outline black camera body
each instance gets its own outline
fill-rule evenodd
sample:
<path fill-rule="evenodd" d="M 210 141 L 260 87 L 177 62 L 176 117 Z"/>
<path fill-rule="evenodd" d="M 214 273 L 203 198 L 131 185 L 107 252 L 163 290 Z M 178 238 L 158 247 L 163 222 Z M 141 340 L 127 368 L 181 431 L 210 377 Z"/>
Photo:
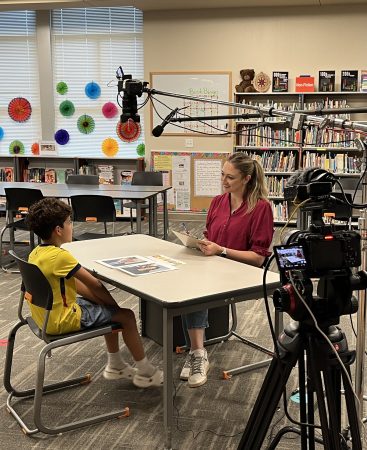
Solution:
<path fill-rule="evenodd" d="M 118 81 L 118 92 L 123 91 L 122 106 L 122 113 L 120 117 L 121 123 L 125 123 L 130 119 L 136 122 L 140 123 L 140 117 L 137 113 L 137 97 L 141 97 L 145 86 L 145 84 L 138 80 L 134 80 L 131 75 L 123 75 L 121 80 Z"/>

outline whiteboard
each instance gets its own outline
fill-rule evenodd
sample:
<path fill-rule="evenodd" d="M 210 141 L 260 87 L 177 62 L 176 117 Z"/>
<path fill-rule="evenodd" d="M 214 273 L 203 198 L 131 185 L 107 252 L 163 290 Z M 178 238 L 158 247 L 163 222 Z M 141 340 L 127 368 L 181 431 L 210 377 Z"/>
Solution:
<path fill-rule="evenodd" d="M 193 99 L 183 99 L 157 94 L 153 95 L 153 106 L 151 103 L 151 126 L 152 130 L 156 125 L 162 124 L 163 119 L 169 114 L 172 109 L 179 108 L 186 108 L 180 111 L 179 117 L 202 117 L 206 116 L 213 117 L 213 119 L 204 121 L 183 122 L 177 123 L 178 127 L 171 123 L 165 126 L 163 135 L 194 135 L 198 133 L 203 136 L 210 134 L 219 135 L 230 130 L 230 126 L 229 119 L 215 119 L 215 116 L 222 115 L 227 115 L 231 113 L 231 107 L 224 105 L 218 105 L 200 101 Z M 229 102 L 231 89 L 231 72 L 150 72 L 150 87 L 159 91 L 183 95 L 191 97 L 198 97 L 210 100 L 219 100 Z"/>

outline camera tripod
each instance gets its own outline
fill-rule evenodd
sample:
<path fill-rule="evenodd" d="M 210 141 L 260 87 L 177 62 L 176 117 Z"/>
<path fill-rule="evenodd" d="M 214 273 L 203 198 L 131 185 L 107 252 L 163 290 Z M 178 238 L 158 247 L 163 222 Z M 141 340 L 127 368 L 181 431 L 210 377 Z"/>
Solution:
<path fill-rule="evenodd" d="M 302 322 L 292 322 L 280 335 L 277 343 L 279 356 L 274 356 L 238 447 L 242 450 L 260 450 L 293 367 L 298 363 L 299 376 L 300 410 L 300 428 L 289 426 L 281 429 L 270 444 L 268 450 L 275 449 L 284 433 L 293 432 L 301 435 L 301 450 L 315 450 L 315 428 L 311 426 L 314 422 L 314 392 L 316 394 L 323 441 L 316 437 L 317 442 L 322 442 L 326 450 L 340 450 L 348 449 L 346 438 L 342 435 L 341 424 L 341 380 L 343 382 L 350 434 L 353 450 L 362 450 L 358 415 L 354 395 L 346 375 L 334 353 L 325 340 L 313 326 Z M 338 326 L 320 326 L 323 332 L 327 335 L 340 357 L 350 376 L 350 366 L 355 360 L 355 351 L 349 351 L 345 335 Z"/>

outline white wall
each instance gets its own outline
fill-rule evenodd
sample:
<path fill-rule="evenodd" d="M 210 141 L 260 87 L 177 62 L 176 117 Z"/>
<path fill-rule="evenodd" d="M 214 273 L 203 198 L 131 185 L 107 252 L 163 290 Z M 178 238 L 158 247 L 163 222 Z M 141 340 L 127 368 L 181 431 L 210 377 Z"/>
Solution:
<path fill-rule="evenodd" d="M 144 41 L 145 79 L 149 81 L 149 73 L 156 71 L 206 71 L 226 70 L 232 71 L 233 86 L 240 81 L 239 71 L 244 68 L 253 68 L 256 72 L 263 71 L 271 76 L 273 71 L 280 70 L 289 71 L 290 82 L 289 91 L 293 91 L 295 77 L 301 74 L 312 74 L 317 82 L 319 70 L 336 70 L 337 90 L 339 86 L 341 69 L 367 69 L 367 6 L 343 6 L 341 7 L 315 7 L 269 8 L 254 9 L 250 8 L 210 10 L 144 12 Z M 149 110 L 146 106 L 145 113 L 147 159 L 149 150 L 163 150 L 184 151 L 184 137 L 176 137 L 162 136 L 156 139 L 150 134 L 151 128 Z M 221 137 L 213 138 L 194 136 L 194 149 L 185 149 L 196 151 L 231 151 L 233 144 L 233 137 Z"/>

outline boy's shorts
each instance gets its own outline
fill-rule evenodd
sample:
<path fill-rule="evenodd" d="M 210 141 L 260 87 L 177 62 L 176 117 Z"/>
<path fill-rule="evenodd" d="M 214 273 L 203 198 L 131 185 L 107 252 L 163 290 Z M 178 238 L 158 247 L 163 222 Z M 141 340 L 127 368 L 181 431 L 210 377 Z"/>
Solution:
<path fill-rule="evenodd" d="M 113 314 L 117 312 L 117 308 L 109 307 L 96 304 L 89 301 L 82 297 L 77 297 L 76 302 L 80 306 L 81 310 L 81 328 L 87 328 L 105 325 L 112 323 L 112 318 Z"/>

